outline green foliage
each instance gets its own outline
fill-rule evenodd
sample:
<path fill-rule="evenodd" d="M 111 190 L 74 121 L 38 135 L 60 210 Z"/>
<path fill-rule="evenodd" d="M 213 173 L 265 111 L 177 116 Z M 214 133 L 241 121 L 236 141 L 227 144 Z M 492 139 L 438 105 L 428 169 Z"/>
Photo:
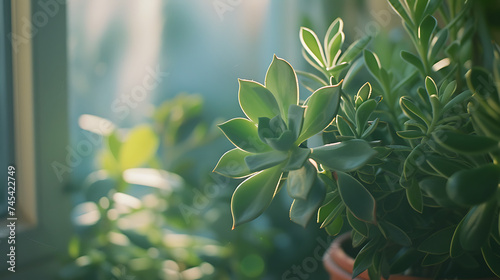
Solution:
<path fill-rule="evenodd" d="M 304 227 L 316 211 L 318 226 L 335 236 L 346 223 L 352 228 L 352 246 L 361 248 L 355 257 L 353 278 L 366 270 L 372 279 L 388 276 L 389 272 L 418 271 L 428 272 L 428 277 L 447 278 L 460 277 L 462 273 L 483 276 L 482 265 L 486 264 L 490 269 L 489 274 L 500 276 L 498 254 L 500 246 L 500 99 L 499 76 L 500 54 L 498 46 L 484 46 L 484 42 L 490 42 L 485 25 L 477 25 L 474 16 L 481 16 L 481 9 L 472 1 L 418 0 L 388 0 L 402 21 L 402 26 L 413 45 L 413 49 L 403 49 L 397 62 L 387 65 L 378 56 L 386 50 L 368 50 L 369 37 L 362 38 L 344 50 L 343 21 L 337 18 L 329 27 L 323 41 L 310 29 L 301 27 L 299 35 L 304 57 L 319 73 L 298 72 L 312 95 L 303 103 L 297 102 L 296 73 L 289 64 L 275 57 L 266 76 L 266 86 L 249 99 L 264 103 L 263 92 L 271 92 L 279 108 L 271 100 L 269 105 L 239 100 L 241 107 L 249 118 L 245 123 L 252 123 L 265 147 L 251 151 L 257 155 L 239 153 L 246 160 L 235 158 L 236 170 L 260 171 L 255 176 L 264 177 L 254 197 L 233 196 L 233 205 L 241 206 L 233 214 L 238 221 L 249 221 L 263 211 L 284 184 L 294 201 L 290 211 L 290 219 Z M 371 77 L 361 77 L 367 82 L 354 93 L 344 84 L 352 82 L 364 65 Z M 244 128 L 227 128 L 222 128 L 233 144 L 243 149 L 229 136 Z M 240 139 L 246 143 L 254 143 L 251 133 Z M 246 112 L 254 111 L 262 115 L 254 116 Z M 261 192 L 266 192 L 265 199 L 260 198 Z"/>

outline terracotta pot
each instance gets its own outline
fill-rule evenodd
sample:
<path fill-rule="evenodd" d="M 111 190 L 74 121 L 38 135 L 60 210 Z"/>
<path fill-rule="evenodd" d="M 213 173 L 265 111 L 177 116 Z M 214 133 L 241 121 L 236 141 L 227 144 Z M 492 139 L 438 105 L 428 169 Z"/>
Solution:
<path fill-rule="evenodd" d="M 350 242 L 350 234 L 346 233 L 336 238 L 331 245 L 323 257 L 323 263 L 325 268 L 329 274 L 331 280 L 352 280 L 352 273 L 353 269 L 354 259 L 347 255 L 344 251 L 341 245 L 346 242 Z M 411 276 L 399 275 L 391 275 L 388 280 L 432 280 L 429 278 L 415 277 Z M 353 280 L 369 280 L 367 271 L 365 271 Z M 481 279 L 484 280 L 500 280 L 497 278 L 489 278 L 487 279 Z"/>

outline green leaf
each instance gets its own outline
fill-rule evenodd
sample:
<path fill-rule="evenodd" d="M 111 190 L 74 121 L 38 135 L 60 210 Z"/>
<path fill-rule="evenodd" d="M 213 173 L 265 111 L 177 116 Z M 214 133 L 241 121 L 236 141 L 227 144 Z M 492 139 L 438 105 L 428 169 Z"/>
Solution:
<path fill-rule="evenodd" d="M 468 90 L 466 90 L 455 97 L 449 101 L 445 104 L 442 111 L 443 113 L 449 110 L 458 105 L 459 106 L 461 105 L 471 97 L 472 97 L 472 92 Z"/>
<path fill-rule="evenodd" d="M 328 226 L 325 227 L 326 232 L 331 236 L 334 236 L 338 235 L 341 231 L 344 223 L 343 220 L 342 216 L 338 215 Z"/>
<path fill-rule="evenodd" d="M 443 104 L 447 104 L 449 101 L 454 92 L 456 91 L 457 85 L 456 81 L 452 81 L 445 87 L 444 91 L 440 91 L 440 100 L 441 100 Z"/>
<path fill-rule="evenodd" d="M 231 210 L 233 218 L 233 229 L 237 226 L 247 222 L 251 221 L 261 215 L 270 204 L 277 191 L 282 174 L 281 167 L 279 165 L 260 172 L 248 178 L 237 187 L 233 194 L 231 202 Z"/>
<path fill-rule="evenodd" d="M 429 128 L 430 124 L 428 120 L 423 112 L 407 97 L 401 97 L 400 102 L 401 107 L 403 111 L 408 117 L 412 118 L 416 116 L 420 119 L 425 123 L 426 123 Z"/>
<path fill-rule="evenodd" d="M 339 115 L 336 118 L 336 122 L 340 135 L 345 136 L 353 136 L 355 135 L 355 131 L 352 125 L 343 117 Z"/>
<path fill-rule="evenodd" d="M 285 152 L 274 150 L 262 153 L 254 154 L 247 155 L 244 160 L 251 172 L 255 172 L 272 167 L 281 163 L 288 159 L 288 154 Z"/>
<path fill-rule="evenodd" d="M 448 254 L 450 250 L 451 242 L 453 235 L 455 231 L 455 226 L 451 226 L 440 230 L 436 232 L 431 235 L 426 239 L 418 246 L 418 250 L 430 254 L 439 255 L 444 254 Z"/>
<path fill-rule="evenodd" d="M 328 45 L 326 49 L 327 60 L 328 62 L 327 69 L 331 69 L 331 67 L 335 65 L 341 52 L 341 47 L 343 44 L 345 37 L 344 33 L 342 32 L 338 32 L 332 39 L 328 44 Z"/>
<path fill-rule="evenodd" d="M 365 101 L 360 105 L 356 111 L 356 116 L 357 134 L 360 135 L 364 130 L 371 115 L 377 106 L 377 102 L 372 99 L 368 99 L 370 100 Z"/>
<path fill-rule="evenodd" d="M 252 154 L 247 152 L 246 152 L 236 148 L 226 152 L 220 159 L 213 171 L 222 175 L 235 178 L 240 178 L 248 176 L 252 173 L 248 167 L 245 162 L 245 157 Z"/>
<path fill-rule="evenodd" d="M 291 104 L 297 105 L 299 100 L 298 91 L 298 82 L 296 74 L 291 65 L 286 61 L 278 57 L 274 56 L 272 61 L 266 74 L 265 86 L 274 96 L 280 109 L 282 119 L 287 120 L 288 118 L 288 114 L 287 110 Z"/>
<path fill-rule="evenodd" d="M 429 96 L 434 95 L 438 95 L 438 90 L 436 85 L 434 81 L 431 77 L 427 76 L 425 80 L 425 84 L 426 90 Z"/>
<path fill-rule="evenodd" d="M 474 93 L 478 93 L 479 95 L 486 96 L 491 95 L 495 96 L 497 95 L 494 85 L 495 84 L 490 73 L 486 69 L 479 67 L 474 67 L 467 72 L 465 76 L 466 76 L 467 84 L 470 90 Z"/>
<path fill-rule="evenodd" d="M 445 262 L 449 257 L 449 255 L 447 254 L 437 255 L 431 254 L 427 254 L 422 261 L 421 265 L 424 267 L 428 266 L 432 266 Z"/>
<path fill-rule="evenodd" d="M 354 262 L 352 275 L 352 279 L 355 279 L 358 275 L 362 273 L 370 267 L 373 263 L 373 258 L 377 251 L 376 240 L 372 240 L 366 244 L 360 251 L 357 255 Z"/>
<path fill-rule="evenodd" d="M 294 133 L 293 132 L 289 130 L 285 130 L 279 137 L 275 138 L 269 138 L 265 139 L 265 142 L 271 147 L 276 150 L 281 151 L 288 151 L 293 145 L 295 141 Z"/>
<path fill-rule="evenodd" d="M 305 227 L 321 205 L 322 202 L 325 197 L 325 188 L 324 184 L 320 179 L 315 176 L 313 179 L 313 184 L 309 194 L 306 199 L 295 198 L 290 209 L 290 219 L 294 222 Z"/>
<path fill-rule="evenodd" d="M 367 100 L 371 97 L 372 89 L 371 84 L 368 82 L 366 82 L 359 90 L 356 97 L 361 98 L 362 101 L 366 101 Z"/>
<path fill-rule="evenodd" d="M 461 205 L 472 206 L 485 202 L 495 195 L 497 191 L 500 178 L 500 166 L 491 163 L 473 169 L 469 169 L 458 171 L 449 178 L 446 186 L 446 190 L 449 197 L 455 202 Z"/>
<path fill-rule="evenodd" d="M 159 145 L 159 141 L 158 137 L 153 130 L 149 125 L 141 125 L 132 129 L 129 134 L 127 138 L 121 146 L 119 156 L 120 162 L 120 166 L 121 170 L 137 167 L 141 166 L 154 156 L 157 150 Z"/>
<path fill-rule="evenodd" d="M 349 224 L 353 229 L 354 230 L 360 234 L 365 237 L 368 237 L 368 233 L 369 233 L 367 224 L 364 222 L 358 219 L 353 215 L 351 211 L 347 210 L 346 213 L 347 219 Z"/>
<path fill-rule="evenodd" d="M 380 80 L 380 75 L 381 65 L 378 56 L 374 53 L 368 50 L 364 50 L 364 56 L 365 62 L 369 70 L 372 74 L 375 77 Z"/>
<path fill-rule="evenodd" d="M 451 131 L 438 131 L 432 134 L 434 139 L 437 142 L 442 146 L 452 151 L 463 154 L 468 154 L 473 155 L 486 153 L 498 147 L 498 142 L 490 138 L 482 136 L 476 135 L 464 134 Z"/>
<path fill-rule="evenodd" d="M 368 44 L 370 42 L 371 38 L 370 36 L 366 36 L 357 40 L 351 44 L 338 60 L 338 63 L 346 62 L 349 63 L 353 61 L 361 52 Z"/>
<path fill-rule="evenodd" d="M 119 161 L 120 151 L 122 144 L 122 143 L 117 134 L 117 132 L 116 130 L 107 136 L 107 146 L 110 152 L 116 161 Z"/>
<path fill-rule="evenodd" d="M 375 207 L 376 203 L 375 200 L 371 194 L 361 183 L 351 176 L 345 173 L 341 172 L 337 172 L 338 176 L 338 187 L 339 193 L 342 199 L 346 206 L 352 213 L 357 219 L 368 222 L 375 223 L 376 219 L 375 212 Z"/>
<path fill-rule="evenodd" d="M 424 66 L 422 62 L 418 57 L 413 54 L 406 51 L 401 51 L 401 55 L 402 59 L 409 63 L 418 69 L 422 75 L 426 75 L 426 72 Z"/>
<path fill-rule="evenodd" d="M 360 139 L 354 139 L 352 140 L 346 141 L 339 143 L 329 144 L 312 149 L 311 157 L 319 163 L 332 170 L 347 172 L 353 171 L 363 166 L 373 157 L 378 153 L 365 141 Z"/>
<path fill-rule="evenodd" d="M 340 89 L 339 84 L 336 85 L 323 87 L 314 92 L 309 99 L 307 105 L 304 116 L 304 120 L 301 133 L 297 142 L 295 143 L 300 143 L 314 135 L 320 132 L 328 126 L 336 115 L 339 107 L 340 99 Z"/>
<path fill-rule="evenodd" d="M 449 208 L 458 206 L 452 201 L 449 197 L 446 191 L 446 186 L 447 180 L 442 177 L 427 177 L 419 181 L 419 185 L 422 190 L 429 196 L 436 201 L 438 205 Z"/>
<path fill-rule="evenodd" d="M 341 18 L 336 18 L 330 25 L 326 32 L 324 40 L 324 44 L 325 50 L 326 50 L 330 49 L 328 47 L 334 39 L 334 37 L 341 33 L 342 33 L 343 27 L 343 22 Z"/>
<path fill-rule="evenodd" d="M 406 130 L 402 131 L 398 131 L 396 132 L 399 137 L 406 139 L 418 139 L 423 137 L 427 135 L 426 134 L 419 130 Z"/>
<path fill-rule="evenodd" d="M 411 26 L 413 23 L 410 17 L 404 8 L 399 0 L 389 0 L 390 3 L 393 8 L 404 21 Z"/>
<path fill-rule="evenodd" d="M 295 148 L 290 150 L 289 153 L 289 159 L 287 163 L 284 168 L 284 170 L 295 170 L 301 168 L 305 163 L 307 159 L 308 159 L 311 152 L 311 149 L 307 148 L 301 148 L 297 147 Z"/>
<path fill-rule="evenodd" d="M 408 236 L 402 229 L 395 225 L 389 222 L 385 221 L 381 221 L 379 225 L 381 226 L 389 239 L 398 244 L 402 246 L 407 247 L 411 246 L 412 242 L 410 238 Z"/>
<path fill-rule="evenodd" d="M 365 130 L 361 136 L 362 139 L 364 139 L 366 138 L 374 132 L 378 125 L 381 119 L 377 118 L 373 121 L 371 122 L 367 122 L 369 123 L 369 127 Z"/>
<path fill-rule="evenodd" d="M 305 200 L 308 196 L 311 189 L 316 179 L 317 175 L 317 171 L 315 167 L 311 163 L 307 162 L 302 168 L 295 170 L 289 172 L 287 180 L 287 189 L 289 196 L 295 199 L 300 199 Z"/>
<path fill-rule="evenodd" d="M 460 238 L 459 236 L 461 231 L 461 228 L 465 219 L 465 216 L 460 222 L 455 229 L 451 242 L 450 249 L 450 257 L 455 258 L 457 258 L 464 254 L 464 250 L 461 245 Z"/>
<path fill-rule="evenodd" d="M 420 41 L 421 46 L 424 48 L 426 55 L 429 48 L 431 37 L 437 25 L 437 21 L 436 20 L 433 16 L 429 15 L 424 18 L 418 29 L 418 37 Z"/>
<path fill-rule="evenodd" d="M 498 277 L 500 277 L 500 256 L 498 253 L 498 245 L 494 245 L 494 240 L 493 242 L 491 238 L 481 247 L 481 251 L 484 259 L 490 270 Z M 496 248 L 492 247 L 496 246 Z"/>
<path fill-rule="evenodd" d="M 217 126 L 223 131 L 223 132 L 228 139 L 237 147 L 245 151 L 253 153 L 259 152 L 263 152 L 271 150 L 271 148 L 260 140 L 257 129 L 257 126 L 251 121 L 247 119 L 240 118 L 236 118 L 228 121 Z"/>
<path fill-rule="evenodd" d="M 239 91 L 238 96 L 240 105 L 245 115 L 255 123 L 258 123 L 258 117 L 266 117 L 270 119 L 274 117 L 280 113 L 279 107 L 272 93 L 266 88 L 262 85 L 256 82 L 247 80 L 243 80 L 239 79 Z"/>
<path fill-rule="evenodd" d="M 416 182 L 417 181 L 413 181 L 409 188 L 406 188 L 406 193 L 407 199 L 411 207 L 416 211 L 420 213 L 422 213 L 423 209 L 423 199 L 421 190 L 419 186 Z"/>
<path fill-rule="evenodd" d="M 328 203 L 320 208 L 318 212 L 318 222 L 321 222 L 320 228 L 323 228 L 329 225 L 342 214 L 346 207 L 339 196 L 337 195 Z"/>
<path fill-rule="evenodd" d="M 441 50 L 446 42 L 448 38 L 448 29 L 443 29 L 439 31 L 431 42 L 430 46 L 430 50 L 428 58 L 431 61 L 435 61 L 438 54 Z"/>
<path fill-rule="evenodd" d="M 472 207 L 471 209 L 465 217 L 462 225 L 460 228 L 459 236 L 460 244 L 463 249 L 470 251 L 474 251 L 479 249 L 484 244 L 488 237 L 490 233 L 492 222 L 495 216 L 496 201 L 491 201 L 481 204 L 477 206 Z"/>
<path fill-rule="evenodd" d="M 296 105 L 290 105 L 289 109 L 288 110 L 288 128 L 293 132 L 294 140 L 294 141 L 299 137 L 302 127 L 303 120 L 305 109 L 304 107 Z"/>
<path fill-rule="evenodd" d="M 311 30 L 302 26 L 300 29 L 300 40 L 303 47 L 312 58 L 322 67 L 326 66 L 326 62 L 321 44 L 316 34 Z"/>
<path fill-rule="evenodd" d="M 456 172 L 463 169 L 466 169 L 471 168 L 467 165 L 466 165 L 462 162 L 454 160 L 440 156 L 427 156 L 426 159 L 427 163 L 438 173 L 443 176 L 447 178 L 451 176 Z"/>

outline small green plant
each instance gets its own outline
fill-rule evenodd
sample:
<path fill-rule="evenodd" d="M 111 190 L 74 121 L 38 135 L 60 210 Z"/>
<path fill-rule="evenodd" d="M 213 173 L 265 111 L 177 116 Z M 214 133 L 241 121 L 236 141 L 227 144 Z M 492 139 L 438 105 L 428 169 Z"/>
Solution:
<path fill-rule="evenodd" d="M 352 246 L 358 249 L 355 257 L 353 278 L 367 269 L 371 279 L 388 278 L 390 274 L 400 273 L 439 278 L 500 276 L 500 144 L 500 49 L 490 41 L 486 24 L 479 19 L 483 8 L 475 1 L 388 0 L 400 17 L 414 49 L 401 51 L 399 60 L 387 65 L 382 63 L 376 53 L 384 50 L 368 51 L 369 37 L 361 38 L 343 51 L 344 36 L 342 19 L 337 19 L 331 24 L 322 42 L 312 30 L 301 27 L 300 34 L 304 58 L 320 73 L 296 72 L 288 62 L 275 56 L 267 72 L 264 84 L 246 80 L 239 80 L 239 103 L 247 118 L 235 118 L 218 126 L 236 147 L 222 155 L 214 171 L 226 176 L 245 179 L 234 191 L 231 202 L 233 227 L 252 220 L 262 214 L 283 186 L 293 200 L 289 219 L 305 227 L 312 218 L 331 235 L 337 235 L 344 227 L 351 228 Z M 304 84 L 313 93 L 304 101 L 299 101 L 297 73 L 303 78 Z M 354 77 L 358 78 L 364 65 L 371 76 L 362 78 L 369 81 L 352 91 Z"/>

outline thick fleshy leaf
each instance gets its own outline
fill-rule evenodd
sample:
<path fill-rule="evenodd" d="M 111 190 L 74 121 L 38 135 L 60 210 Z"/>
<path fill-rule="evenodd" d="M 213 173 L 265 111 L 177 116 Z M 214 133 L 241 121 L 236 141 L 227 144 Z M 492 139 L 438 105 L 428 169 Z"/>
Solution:
<path fill-rule="evenodd" d="M 233 218 L 233 229 L 237 226 L 250 221 L 261 215 L 270 204 L 276 193 L 282 174 L 281 167 L 279 165 L 263 171 L 248 178 L 239 185 L 233 194 L 231 202 L 231 210 Z"/>
<path fill-rule="evenodd" d="M 381 221 L 380 225 L 387 236 L 387 238 L 398 244 L 402 246 L 407 247 L 411 246 L 412 243 L 411 240 L 406 233 L 402 229 L 395 225 L 386 221 Z"/>
<path fill-rule="evenodd" d="M 377 106 L 377 102 L 375 100 L 371 99 L 366 101 L 365 101 L 360 105 L 356 111 L 356 116 L 357 134 L 360 135 L 364 130 L 371 115 Z"/>
<path fill-rule="evenodd" d="M 419 130 L 406 130 L 402 131 L 398 131 L 396 132 L 399 137 L 406 139 L 418 139 L 423 137 L 427 135 L 426 134 Z"/>
<path fill-rule="evenodd" d="M 282 119 L 287 120 L 288 118 L 288 114 L 287 110 L 291 104 L 297 105 L 299 100 L 298 89 L 298 82 L 296 74 L 291 65 L 286 61 L 278 57 L 274 56 L 272 62 L 267 71 L 265 81 L 265 86 L 274 96 L 280 109 Z"/>
<path fill-rule="evenodd" d="M 287 180 L 287 190 L 290 197 L 297 199 L 306 200 L 313 185 L 316 179 L 317 175 L 317 170 L 312 164 L 308 162 L 302 168 L 295 170 L 289 172 Z"/>
<path fill-rule="evenodd" d="M 149 125 L 141 125 L 131 130 L 127 138 L 121 146 L 119 154 L 119 159 L 121 171 L 130 168 L 138 167 L 145 163 L 154 156 L 157 150 L 159 145 L 159 141 L 158 137 L 153 130 Z"/>
<path fill-rule="evenodd" d="M 289 153 L 289 159 L 287 163 L 284 168 L 284 170 L 295 170 L 301 168 L 305 163 L 309 156 L 311 152 L 311 149 L 307 148 L 301 148 L 297 147 L 295 148 L 290 150 Z"/>
<path fill-rule="evenodd" d="M 336 36 L 341 33 L 342 33 L 343 27 L 343 20 L 340 18 L 336 18 L 330 25 L 325 35 L 324 42 L 325 51 L 328 50 L 328 45 L 330 45 L 334 38 Z"/>
<path fill-rule="evenodd" d="M 247 80 L 239 80 L 239 102 L 242 109 L 246 116 L 250 119 L 255 123 L 258 123 L 258 117 L 266 117 L 270 119 L 280 114 L 279 107 L 272 93 L 266 88 L 262 85 L 256 82 Z"/>
<path fill-rule="evenodd" d="M 328 69 L 331 69 L 336 63 L 341 52 L 341 47 L 344 41 L 345 37 L 345 36 L 343 32 L 338 32 L 332 39 L 328 44 L 327 49 L 326 47 L 326 52 L 328 64 Z"/>
<path fill-rule="evenodd" d="M 500 179 L 500 166 L 491 163 L 473 169 L 469 169 L 458 171 L 449 178 L 446 187 L 446 191 L 451 200 L 461 205 L 472 206 L 482 203 L 493 197 L 497 190 Z"/>
<path fill-rule="evenodd" d="M 244 161 L 248 167 L 251 172 L 255 172 L 272 167 L 281 163 L 288 159 L 288 154 L 285 152 L 274 150 L 262 153 L 255 154 L 251 154 L 245 157 Z"/>
<path fill-rule="evenodd" d="M 499 245 L 497 244 L 490 238 L 486 244 L 482 246 L 481 251 L 484 259 L 486 263 L 492 272 L 498 277 L 500 277 L 500 255 L 498 254 L 499 250 Z"/>
<path fill-rule="evenodd" d="M 253 153 L 268 151 L 272 149 L 269 146 L 263 143 L 258 136 L 257 127 L 253 122 L 247 119 L 240 118 L 236 118 L 228 121 L 219 125 L 219 127 L 230 141 L 237 147 L 245 151 Z"/>
<path fill-rule="evenodd" d="M 471 251 L 478 250 L 484 244 L 488 237 L 490 233 L 491 228 L 493 219 L 495 217 L 495 213 L 496 201 L 490 201 L 473 207 L 464 218 L 463 223 L 460 228 L 459 234 L 459 238 L 461 246 L 466 250 Z"/>
<path fill-rule="evenodd" d="M 280 151 L 288 151 L 293 145 L 296 139 L 293 132 L 289 130 L 285 130 L 278 138 L 269 138 L 265 139 L 265 142 L 274 149 Z"/>
<path fill-rule="evenodd" d="M 345 205 L 342 201 L 339 194 L 336 192 L 327 194 L 327 198 L 330 198 L 327 203 L 319 208 L 318 212 L 317 223 L 321 223 L 320 228 L 323 228 L 329 225 L 334 220 L 343 213 L 345 209 Z"/>
<path fill-rule="evenodd" d="M 423 199 L 421 190 L 417 182 L 413 181 L 409 188 L 406 188 L 406 193 L 407 199 L 411 207 L 416 211 L 420 213 L 422 213 L 423 209 Z"/>
<path fill-rule="evenodd" d="M 429 196 L 437 202 L 440 206 L 445 207 L 455 207 L 458 205 L 452 201 L 449 197 L 446 191 L 446 186 L 447 180 L 442 177 L 428 177 L 419 181 L 419 185 L 422 190 Z"/>
<path fill-rule="evenodd" d="M 339 84 L 336 85 L 323 87 L 314 92 L 309 99 L 304 116 L 304 120 L 301 133 L 297 142 L 301 142 L 320 132 L 330 124 L 336 115 L 338 111 L 340 100 L 340 89 Z"/>
<path fill-rule="evenodd" d="M 430 126 L 430 124 L 426 116 L 409 98 L 405 97 L 401 97 L 400 102 L 401 107 L 403 111 L 408 117 L 412 118 L 416 116 L 420 119 L 428 125 L 426 126 Z"/>
<path fill-rule="evenodd" d="M 436 20 L 433 16 L 429 15 L 423 20 L 418 29 L 418 37 L 422 46 L 423 46 L 426 51 L 429 49 L 430 41 L 432 35 L 437 25 L 437 21 Z M 418 2 L 422 2 L 424 1 L 420 1 Z"/>
<path fill-rule="evenodd" d="M 342 55 L 339 59 L 338 62 L 339 63 L 345 62 L 350 63 L 355 59 L 368 44 L 370 42 L 371 38 L 370 36 L 366 36 L 359 39 L 352 43 Z"/>
<path fill-rule="evenodd" d="M 351 211 L 347 210 L 346 213 L 347 219 L 349 224 L 353 229 L 354 230 L 360 234 L 365 237 L 368 237 L 368 233 L 369 233 L 367 224 L 364 222 L 358 219 L 353 215 Z"/>
<path fill-rule="evenodd" d="M 341 232 L 343 225 L 343 219 L 341 215 L 339 215 L 327 226 L 325 228 L 326 232 L 331 236 L 335 236 L 339 234 Z"/>
<path fill-rule="evenodd" d="M 309 194 L 306 199 L 295 198 L 290 209 L 290 219 L 294 222 L 305 227 L 317 211 L 325 197 L 325 188 L 324 184 L 320 179 L 315 176 L 312 187 Z"/>
<path fill-rule="evenodd" d="M 451 131 L 439 131 L 434 133 L 433 134 L 433 138 L 441 145 L 446 148 L 450 150 L 458 153 L 469 154 L 483 154 L 488 152 L 498 147 L 498 142 L 490 138 L 482 136 L 476 135 L 463 134 Z"/>
<path fill-rule="evenodd" d="M 358 275 L 362 273 L 370 267 L 373 263 L 373 259 L 378 249 L 376 245 L 377 240 L 373 239 L 365 245 L 360 251 L 357 255 L 354 262 L 352 275 L 352 279 L 355 279 Z"/>
<path fill-rule="evenodd" d="M 425 75 L 426 73 L 424 66 L 422 62 L 418 57 L 413 54 L 406 51 L 401 51 L 401 57 L 407 62 L 411 64 L 418 69 L 421 73 L 421 74 Z"/>
<path fill-rule="evenodd" d="M 436 232 L 431 235 L 426 239 L 418 246 L 418 250 L 429 254 L 433 254 L 437 255 L 449 253 L 450 249 L 451 243 L 452 238 L 455 231 L 455 227 L 451 226 L 443 229 Z"/>
<path fill-rule="evenodd" d="M 293 132 L 294 140 L 294 141 L 299 137 L 302 127 L 303 120 L 305 109 L 306 108 L 301 106 L 295 105 L 290 105 L 289 109 L 288 110 L 288 128 Z"/>
<path fill-rule="evenodd" d="M 427 254 L 422 261 L 421 265 L 424 267 L 429 266 L 433 266 L 442 263 L 448 259 L 450 255 L 446 254 L 438 255 L 431 254 Z"/>
<path fill-rule="evenodd" d="M 434 81 L 431 77 L 427 76 L 425 80 L 425 84 L 426 90 L 429 96 L 433 95 L 437 95 L 438 94 L 438 90 L 436 85 Z"/>
<path fill-rule="evenodd" d="M 337 172 L 338 178 L 338 187 L 339 193 L 341 197 L 347 208 L 351 211 L 354 216 L 360 220 L 373 223 L 376 223 L 375 208 L 376 204 L 375 200 L 371 194 L 361 183 L 351 176 L 343 172 Z"/>
<path fill-rule="evenodd" d="M 404 8 L 400 1 L 401 0 L 389 0 L 389 2 L 393 8 L 407 24 L 413 24 L 413 23 L 410 17 L 407 12 Z"/>
<path fill-rule="evenodd" d="M 455 160 L 438 156 L 432 156 L 432 155 L 426 157 L 426 161 L 432 169 L 433 169 L 439 174 L 447 178 L 451 176 L 458 171 L 465 169 L 469 169 L 471 167 L 467 165 L 466 165 L 462 162 Z"/>
<path fill-rule="evenodd" d="M 312 149 L 311 157 L 315 160 L 331 170 L 349 172 L 358 169 L 364 165 L 373 157 L 378 153 L 365 141 L 360 139 L 351 140 L 322 146 Z"/>
<path fill-rule="evenodd" d="M 429 59 L 435 59 L 437 55 L 441 50 L 446 42 L 448 38 L 448 29 L 441 29 L 443 30 L 439 31 L 431 42 L 429 55 Z"/>
<path fill-rule="evenodd" d="M 378 56 L 372 52 L 368 50 L 365 50 L 364 53 L 364 57 L 366 65 L 371 73 L 373 74 L 373 76 L 378 78 L 380 77 L 380 73 L 381 65 Z"/>
<path fill-rule="evenodd" d="M 221 157 L 214 170 L 214 172 L 218 173 L 225 176 L 236 178 L 241 178 L 249 175 L 252 173 L 248 167 L 245 162 L 245 157 L 252 154 L 236 148 L 227 152 Z"/>
<path fill-rule="evenodd" d="M 358 91 L 357 96 L 359 99 L 360 97 L 362 101 L 366 101 L 367 100 L 371 97 L 372 89 L 371 84 L 368 82 L 366 82 Z"/>
<path fill-rule="evenodd" d="M 301 26 L 300 31 L 300 40 L 302 44 L 303 47 L 307 52 L 321 67 L 325 67 L 325 63 L 326 59 L 325 59 L 322 46 L 316 34 L 311 30 L 307 28 Z"/>

